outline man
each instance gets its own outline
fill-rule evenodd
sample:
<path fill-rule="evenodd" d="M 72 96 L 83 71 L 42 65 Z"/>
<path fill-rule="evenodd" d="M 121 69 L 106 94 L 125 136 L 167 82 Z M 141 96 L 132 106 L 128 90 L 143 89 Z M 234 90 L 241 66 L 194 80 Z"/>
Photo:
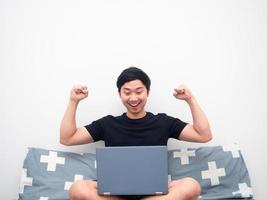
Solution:
<path fill-rule="evenodd" d="M 79 101 L 88 96 L 88 90 L 86 86 L 75 86 L 71 91 L 69 104 L 63 118 L 60 129 L 60 142 L 65 145 L 75 145 L 88 143 L 97 141 L 104 140 L 106 146 L 132 146 L 163 145 L 167 145 L 168 138 L 175 138 L 181 140 L 193 142 L 208 142 L 212 137 L 210 127 L 207 119 L 200 107 L 195 98 L 187 87 L 182 85 L 174 89 L 174 97 L 178 99 L 186 101 L 190 108 L 193 119 L 193 124 L 189 124 L 182 121 L 177 118 L 172 117 L 165 114 L 159 114 L 155 115 L 145 110 L 145 107 L 150 90 L 150 79 L 146 73 L 140 69 L 135 67 L 131 67 L 124 70 L 117 79 L 118 92 L 123 104 L 126 108 L 128 112 L 116 117 L 109 115 L 93 122 L 87 126 L 78 128 L 76 126 L 76 112 Z M 192 200 L 198 199 L 201 189 L 197 181 L 190 177 L 169 182 L 169 191 L 167 195 L 151 196 L 144 196 L 139 198 L 150 200 Z M 113 200 L 120 199 L 137 199 L 137 197 L 115 196 L 106 197 L 98 195 L 97 190 L 97 181 L 82 180 L 74 183 L 70 188 L 69 195 L 72 200 L 102 200 L 109 199 Z"/>

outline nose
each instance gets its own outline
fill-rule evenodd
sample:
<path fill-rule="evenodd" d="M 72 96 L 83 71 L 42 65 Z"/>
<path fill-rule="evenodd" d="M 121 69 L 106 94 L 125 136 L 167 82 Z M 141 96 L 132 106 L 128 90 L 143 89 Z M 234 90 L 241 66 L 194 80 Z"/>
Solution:
<path fill-rule="evenodd" d="M 134 94 L 131 95 L 129 100 L 132 101 L 137 101 L 138 99 L 136 95 Z"/>

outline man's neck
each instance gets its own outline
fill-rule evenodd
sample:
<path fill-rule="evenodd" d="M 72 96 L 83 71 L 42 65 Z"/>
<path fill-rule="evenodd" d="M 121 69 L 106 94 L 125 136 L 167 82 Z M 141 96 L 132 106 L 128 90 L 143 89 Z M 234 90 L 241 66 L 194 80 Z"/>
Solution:
<path fill-rule="evenodd" d="M 142 111 L 144 112 L 136 113 L 137 114 L 128 112 L 126 114 L 128 118 L 133 119 L 138 119 L 142 118 L 146 116 L 146 111 Z"/>

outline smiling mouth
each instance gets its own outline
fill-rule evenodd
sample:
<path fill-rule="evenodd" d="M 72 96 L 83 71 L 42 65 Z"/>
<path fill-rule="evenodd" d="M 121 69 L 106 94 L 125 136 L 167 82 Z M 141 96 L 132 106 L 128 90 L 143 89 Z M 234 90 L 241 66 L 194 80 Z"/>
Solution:
<path fill-rule="evenodd" d="M 135 108 L 139 106 L 141 102 L 136 102 L 138 103 L 128 103 L 131 107 Z"/>

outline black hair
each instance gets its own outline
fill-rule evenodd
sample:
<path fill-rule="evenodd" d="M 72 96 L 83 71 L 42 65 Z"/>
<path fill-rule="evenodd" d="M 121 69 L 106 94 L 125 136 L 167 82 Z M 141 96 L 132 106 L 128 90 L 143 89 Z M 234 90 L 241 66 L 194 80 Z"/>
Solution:
<path fill-rule="evenodd" d="M 122 71 L 118 78 L 117 79 L 117 83 L 116 83 L 119 93 L 120 91 L 122 86 L 127 82 L 135 80 L 140 80 L 145 86 L 147 90 L 148 91 L 149 91 L 151 83 L 151 81 L 148 75 L 142 70 L 136 67 L 129 67 Z"/>

